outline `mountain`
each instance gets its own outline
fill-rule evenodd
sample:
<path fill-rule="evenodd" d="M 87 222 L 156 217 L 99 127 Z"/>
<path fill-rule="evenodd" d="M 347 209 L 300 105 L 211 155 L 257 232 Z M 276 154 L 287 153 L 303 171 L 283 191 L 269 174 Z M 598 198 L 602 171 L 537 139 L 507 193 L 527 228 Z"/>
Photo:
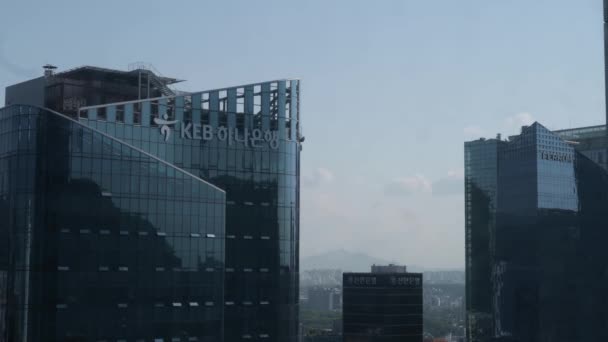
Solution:
<path fill-rule="evenodd" d="M 300 267 L 301 271 L 322 269 L 328 269 L 341 270 L 345 272 L 370 272 L 372 264 L 386 265 L 390 263 L 399 264 L 398 262 L 386 260 L 370 256 L 366 254 L 358 252 L 353 252 L 342 250 L 336 250 L 320 254 L 301 258 L 300 263 Z"/>

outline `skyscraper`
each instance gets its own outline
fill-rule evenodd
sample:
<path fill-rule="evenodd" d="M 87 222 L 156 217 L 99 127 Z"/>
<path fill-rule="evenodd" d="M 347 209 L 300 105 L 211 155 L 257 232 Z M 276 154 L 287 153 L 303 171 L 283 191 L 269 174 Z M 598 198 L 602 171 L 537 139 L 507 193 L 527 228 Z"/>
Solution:
<path fill-rule="evenodd" d="M 608 143 L 606 125 L 595 125 L 597 126 L 592 126 L 552 131 L 565 141 L 569 141 L 574 148 L 605 169 L 608 170 L 608 155 L 607 151 Z"/>
<path fill-rule="evenodd" d="M 469 341 L 598 341 L 608 339 L 605 327 L 608 323 L 607 295 L 603 289 L 608 285 L 608 275 L 601 270 L 608 269 L 608 253 L 601 246 L 608 243 L 608 213 L 605 209 L 608 196 L 608 175 L 604 167 L 577 150 L 580 145 L 571 133 L 567 141 L 559 137 L 568 135 L 563 131 L 555 133 L 535 122 L 507 141 L 499 139 L 478 140 L 465 143 L 465 204 L 467 295 L 467 333 Z"/>
<path fill-rule="evenodd" d="M 605 79 L 605 84 L 608 84 L 608 0 L 603 0 L 603 11 L 604 33 L 604 57 Z M 605 98 L 608 102 L 608 87 L 605 87 Z M 606 121 L 608 124 L 608 104 L 606 107 Z"/>
<path fill-rule="evenodd" d="M 496 219 L 496 197 L 498 169 L 498 148 L 500 141 L 493 139 L 487 140 L 482 139 L 465 143 L 465 241 L 466 289 L 467 327 L 468 341 L 480 341 L 472 337 L 491 336 L 492 332 L 492 310 L 491 255 L 493 251 L 493 245 L 489 242 L 494 240 Z"/>
<path fill-rule="evenodd" d="M 343 273 L 343 342 L 388 342 L 392 341 L 415 342 L 421 342 L 423 330 L 422 313 L 422 273 L 409 273 L 405 271 L 405 266 L 378 266 L 374 265 L 372 273 Z"/>
<path fill-rule="evenodd" d="M 179 80 L 163 77 L 140 65 L 125 71 L 86 66 L 28 81 L 7 88 L 7 107 L 0 109 L 5 152 L 0 157 L 0 170 L 5 170 L 1 191 L 5 202 L 0 219 L 11 224 L 0 228 L 0 288 L 8 288 L 6 302 L 0 300 L 5 340 L 42 341 L 84 340 L 207 341 L 235 341 L 257 339 L 268 341 L 295 341 L 297 337 L 298 303 L 299 170 L 301 142 L 298 80 L 280 80 L 194 93 L 178 93 L 167 86 Z"/>

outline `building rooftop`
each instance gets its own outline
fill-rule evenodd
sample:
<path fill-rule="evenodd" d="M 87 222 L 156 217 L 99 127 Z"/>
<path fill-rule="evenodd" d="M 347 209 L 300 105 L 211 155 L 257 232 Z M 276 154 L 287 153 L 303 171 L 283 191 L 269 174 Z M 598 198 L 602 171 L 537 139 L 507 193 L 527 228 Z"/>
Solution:
<path fill-rule="evenodd" d="M 153 74 L 166 85 L 178 83 L 185 81 L 179 79 L 161 76 L 152 66 L 143 64 L 134 64 L 129 67 L 127 71 L 86 65 L 70 69 L 62 72 L 56 73 L 52 76 L 59 78 L 82 80 L 98 79 L 103 78 L 114 81 L 123 81 L 129 83 L 137 84 L 139 80 L 139 76 L 140 72 L 152 73 Z"/>
<path fill-rule="evenodd" d="M 371 273 L 407 273 L 407 267 L 404 265 L 388 264 L 390 265 L 372 265 L 371 268 Z"/>
<path fill-rule="evenodd" d="M 606 133 L 606 125 L 598 125 L 594 126 L 591 126 L 576 128 L 558 130 L 552 131 L 561 137 L 567 139 L 583 139 L 590 138 L 605 137 Z"/>
<path fill-rule="evenodd" d="M 605 138 L 607 134 L 606 129 L 607 131 L 606 125 L 597 125 L 593 126 L 590 126 L 573 128 L 557 130 L 552 130 L 553 134 L 554 133 L 564 140 L 572 142 L 573 141 L 598 138 Z M 520 134 L 509 135 L 507 141 L 510 141 L 520 136 L 521 132 L 522 132 L 528 127 L 529 127 L 535 124 L 527 126 L 522 126 Z M 469 142 L 478 141 L 495 140 L 492 138 L 487 138 L 481 137 Z M 496 140 L 502 141 L 501 134 L 497 134 Z"/>

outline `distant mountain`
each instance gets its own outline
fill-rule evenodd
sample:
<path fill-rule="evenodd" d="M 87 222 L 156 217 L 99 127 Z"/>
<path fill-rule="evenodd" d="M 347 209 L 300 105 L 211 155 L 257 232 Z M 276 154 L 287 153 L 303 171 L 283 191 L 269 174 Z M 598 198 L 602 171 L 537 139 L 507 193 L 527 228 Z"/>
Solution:
<path fill-rule="evenodd" d="M 390 263 L 399 264 L 397 261 L 391 261 L 370 256 L 366 254 L 358 252 L 351 252 L 343 250 L 336 250 L 313 256 L 303 257 L 300 261 L 300 267 L 301 271 L 322 269 L 328 269 L 341 270 L 345 272 L 369 272 L 372 264 L 386 265 Z"/>

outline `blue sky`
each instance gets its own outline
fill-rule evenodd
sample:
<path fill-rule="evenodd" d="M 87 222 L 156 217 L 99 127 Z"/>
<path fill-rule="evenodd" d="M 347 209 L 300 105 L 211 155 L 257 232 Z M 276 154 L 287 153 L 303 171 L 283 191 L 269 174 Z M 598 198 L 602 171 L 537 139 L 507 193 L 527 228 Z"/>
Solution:
<path fill-rule="evenodd" d="M 41 74 L 41 64 L 52 63 L 64 69 L 86 64 L 122 69 L 135 60 L 151 63 L 165 75 L 189 80 L 179 88 L 193 91 L 287 77 L 298 77 L 303 81 L 302 108 L 305 143 L 302 158 L 302 205 L 301 250 L 304 256 L 335 249 L 357 250 L 378 257 L 429 267 L 460 267 L 464 265 L 463 180 L 463 141 L 482 136 L 517 133 L 520 125 L 536 120 L 551 129 L 604 123 L 603 37 L 601 0 L 412 0 L 390 1 L 317 0 L 301 1 L 18 1 L 0 0 L 0 88 Z"/>

